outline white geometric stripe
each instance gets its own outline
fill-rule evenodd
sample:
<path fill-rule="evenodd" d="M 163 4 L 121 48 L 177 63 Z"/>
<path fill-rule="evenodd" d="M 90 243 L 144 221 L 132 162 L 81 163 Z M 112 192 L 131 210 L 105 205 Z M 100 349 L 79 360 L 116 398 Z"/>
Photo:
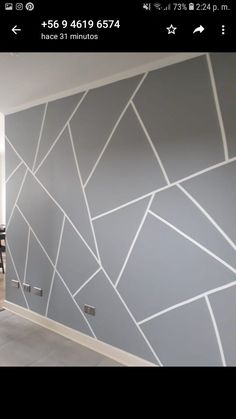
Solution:
<path fill-rule="evenodd" d="M 138 322 L 139 326 L 151 320 L 164 314 L 180 307 L 198 300 L 203 298 L 209 295 L 222 291 L 222 290 L 236 286 L 236 280 L 227 284 L 210 290 L 191 298 L 183 301 L 167 308 L 153 314 Z"/>
<path fill-rule="evenodd" d="M 154 195 L 152 195 L 150 199 L 147 207 L 143 217 L 140 223 L 139 227 L 133 240 L 124 263 L 119 274 L 115 284 L 115 288 L 117 288 L 118 285 L 125 268 L 128 262 L 129 258 L 131 254 L 135 244 L 137 240 L 141 230 L 145 221 L 150 207 L 154 198 Z"/>
<path fill-rule="evenodd" d="M 81 313 L 83 317 L 91 331 L 91 332 L 95 338 L 95 335 L 89 323 L 82 310 L 78 306 L 71 293 L 69 289 L 61 275 L 56 268 L 56 266 L 52 261 L 41 242 L 34 231 L 32 227 L 28 221 L 23 213 L 17 205 L 17 208 L 20 212 L 25 221 L 28 225 L 32 233 L 39 244 L 41 248 L 46 256 L 51 265 L 52 265 L 53 269 L 58 276 L 59 276 L 67 290 L 71 297 L 74 302 Z M 61 231 L 60 240 L 62 237 L 62 228 Z M 59 251 L 57 252 L 59 256 Z M 58 244 L 58 248 L 59 250 L 59 245 Z"/>
<path fill-rule="evenodd" d="M 65 214 L 63 217 L 61 229 L 59 240 L 56 257 L 55 264 L 52 277 L 51 283 L 49 291 L 48 298 L 46 306 L 45 316 L 47 317 L 48 313 L 48 309 L 51 295 L 52 290 L 55 276 L 57 264 L 59 256 L 62 240 L 63 233 L 64 229 L 65 221 Z"/>
<path fill-rule="evenodd" d="M 197 201 L 182 185 L 177 185 L 178 188 L 190 199 L 205 216 L 211 223 L 219 232 L 234 250 L 236 251 L 236 246 L 235 244 L 222 229 L 210 215 Z"/>
<path fill-rule="evenodd" d="M 37 236 L 32 227 L 18 206 L 16 205 L 17 208 L 21 214 L 25 221 L 29 227 L 32 233 L 36 239 L 43 251 L 55 271 L 55 273 L 59 276 L 67 290 L 74 302 L 86 321 L 87 325 L 88 324 L 92 334 L 96 338 L 95 334 L 90 324 L 71 293 L 63 278 L 57 269 L 55 264 L 54 264 L 49 256 L 46 251 L 44 247 Z M 134 317 L 127 306 L 123 299 L 118 292 L 115 287 L 102 265 L 100 263 L 100 267 L 116 292 L 116 293 L 123 305 L 135 324 L 135 325 L 139 331 L 155 357 L 159 363 L 161 365 L 162 365 L 158 357 L 141 329 L 137 323 Z M 151 199 L 150 201 L 150 206 L 151 204 Z"/>
<path fill-rule="evenodd" d="M 16 198 L 10 215 L 8 219 L 6 227 L 6 231 L 7 231 L 13 215 L 17 202 L 20 196 L 20 194 L 22 190 L 24 183 L 28 172 L 27 168 L 26 171 L 23 177 L 18 193 Z"/>
<path fill-rule="evenodd" d="M 104 268 L 102 266 L 102 270 L 107 278 L 110 284 L 116 293 L 118 297 L 126 309 L 134 323 L 140 333 L 147 344 L 152 353 L 159 364 L 159 366 L 162 366 L 162 364 L 158 356 L 152 347 L 150 343 L 142 330 L 131 312 L 129 308 L 121 296 L 115 285 L 114 285 L 109 277 L 106 272 Z"/>
<path fill-rule="evenodd" d="M 139 122 L 142 128 L 142 129 L 146 136 L 157 161 L 162 171 L 164 177 L 168 185 L 170 185 L 170 181 L 167 175 L 166 171 L 158 153 L 152 141 L 150 136 L 138 111 L 132 100 L 131 103 L 131 104 Z"/>
<path fill-rule="evenodd" d="M 45 120 L 48 104 L 47 102 L 45 105 L 42 121 L 42 122 L 40 130 L 39 137 L 37 144 L 37 146 L 36 150 L 33 164 L 32 169 L 33 172 L 34 170 L 38 154 L 40 144 L 43 130 Z"/>
<path fill-rule="evenodd" d="M 72 133 L 71 130 L 69 122 L 68 125 L 68 129 L 72 147 L 74 158 L 78 174 L 79 180 L 84 198 L 86 206 L 88 218 L 89 218 L 90 225 L 92 232 L 93 236 L 98 260 L 100 264 L 101 261 L 95 233 L 93 223 L 92 223 L 90 211 L 88 203 L 87 198 L 83 184 L 81 175 L 78 163 L 77 158 L 75 151 Z"/>
<path fill-rule="evenodd" d="M 25 263 L 24 272 L 23 283 L 27 282 L 26 281 L 26 276 L 28 261 L 29 248 L 30 232 L 30 228 L 28 227 L 27 245 L 26 250 L 26 254 Z"/>
<path fill-rule="evenodd" d="M 36 173 L 42 165 L 43 163 L 51 152 L 54 147 L 59 139 L 60 137 L 67 125 L 73 117 L 76 112 L 78 109 L 80 105 L 84 99 L 88 92 L 87 90 L 83 95 L 81 99 L 79 101 L 77 105 L 74 110 L 70 116 L 67 120 L 63 127 L 60 131 L 58 135 L 51 146 L 46 154 L 34 172 L 36 175 Z"/>
<path fill-rule="evenodd" d="M 105 212 L 92 217 L 92 221 L 98 219 L 118 210 L 123 208 L 142 199 L 152 195 L 155 193 L 158 193 L 168 189 L 172 187 L 173 186 L 177 186 L 183 182 L 194 178 L 198 176 L 220 167 L 227 165 L 232 162 L 236 161 L 236 157 L 234 157 L 225 161 L 218 163 L 200 171 L 171 183 L 170 184 L 157 189 L 151 191 L 146 194 L 140 196 L 119 206 Z"/>
<path fill-rule="evenodd" d="M 236 274 L 236 269 L 234 268 L 222 259 L 216 255 L 207 248 L 188 235 L 186 234 L 181 230 L 177 228 L 166 220 L 150 210 L 149 209 L 149 213 L 154 217 L 165 224 L 169 227 L 188 240 L 198 247 L 206 253 L 212 257 L 223 265 L 235 274 Z"/>
<path fill-rule="evenodd" d="M 44 190 L 47 194 L 61 211 L 65 216 L 81 239 L 85 245 L 91 253 L 97 262 L 99 262 L 97 257 L 92 250 L 82 235 L 74 225 L 72 221 L 61 206 L 60 205 L 45 187 L 37 177 L 32 171 L 25 163 L 21 157 L 17 152 L 13 146 L 12 147 L 13 149 L 25 165 L 26 165 L 27 169 L 23 180 L 24 182 L 28 170 L 37 182 Z M 13 209 L 8 221 L 7 228 L 8 228 L 14 210 L 15 204 L 13 208 Z M 23 186 L 23 182 L 22 185 L 20 189 L 17 197 L 16 202 L 16 204 L 18 200 Z M 7 140 L 11 146 L 10 141 L 7 137 Z"/>
<path fill-rule="evenodd" d="M 213 94 L 215 102 L 217 113 L 218 118 L 221 132 L 223 145 L 225 160 L 228 161 L 229 159 L 227 142 L 223 120 L 220 106 L 218 96 L 215 79 L 210 56 L 208 52 L 206 56 L 207 60 L 210 77 L 212 86 Z"/>
<path fill-rule="evenodd" d="M 114 133 L 122 118 L 130 104 L 132 100 L 135 96 L 145 79 L 148 73 L 145 73 L 135 90 L 131 96 L 123 110 L 120 115 L 109 136 L 107 141 L 104 146 L 100 154 L 84 184 L 85 189 L 92 176 L 106 149 Z"/>
<path fill-rule="evenodd" d="M 217 341 L 221 358 L 223 367 L 224 366 L 226 366 L 226 363 L 224 353 L 220 336 L 218 328 L 214 314 L 209 300 L 208 296 L 205 296 L 205 300 L 208 308 L 213 325 Z"/>
<path fill-rule="evenodd" d="M 22 164 L 23 164 L 21 160 L 20 162 L 16 167 L 11 173 L 5 181 L 5 184 L 7 184 L 7 183 L 10 179 L 15 173 Z"/>
<path fill-rule="evenodd" d="M 81 285 L 73 295 L 74 298 L 89 282 L 95 277 L 97 273 L 101 271 L 102 267 L 100 266 L 85 282 Z"/>

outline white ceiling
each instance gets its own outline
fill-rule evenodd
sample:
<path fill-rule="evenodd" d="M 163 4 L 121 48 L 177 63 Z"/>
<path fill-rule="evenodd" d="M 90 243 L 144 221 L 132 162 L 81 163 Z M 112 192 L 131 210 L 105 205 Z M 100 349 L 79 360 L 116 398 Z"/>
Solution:
<path fill-rule="evenodd" d="M 145 71 L 145 67 L 151 63 L 161 62 L 169 59 L 174 56 L 182 54 L 164 53 L 22 53 L 18 54 L 12 53 L 0 53 L 0 112 L 4 113 L 9 113 L 39 103 L 46 98 L 48 100 L 68 94 L 73 93 L 75 89 L 78 91 L 83 88 L 93 87 L 90 83 L 98 85 L 98 80 L 101 84 L 109 82 L 114 75 L 118 75 L 122 78 L 140 72 Z"/>

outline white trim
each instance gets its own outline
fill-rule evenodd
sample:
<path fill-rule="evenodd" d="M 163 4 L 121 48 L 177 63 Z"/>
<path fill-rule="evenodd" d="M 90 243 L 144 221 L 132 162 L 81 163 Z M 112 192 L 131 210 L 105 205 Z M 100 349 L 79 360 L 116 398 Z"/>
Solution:
<path fill-rule="evenodd" d="M 19 189 L 16 199 L 11 212 L 10 216 L 9 216 L 7 224 L 6 229 L 7 230 L 10 224 L 11 220 L 12 217 L 18 200 L 24 184 L 28 171 L 26 168 L 26 171 L 23 177 L 20 188 Z"/>
<path fill-rule="evenodd" d="M 32 169 L 32 171 L 34 171 L 36 162 L 37 160 L 38 153 L 40 144 L 43 131 L 45 119 L 47 111 L 48 103 L 45 104 L 45 105 L 42 121 L 40 131 L 39 137 L 38 139 L 37 146 L 34 159 Z"/>
<path fill-rule="evenodd" d="M 225 160 L 228 161 L 229 157 L 228 153 L 228 149 L 226 136 L 223 119 L 222 116 L 217 90 L 215 79 L 212 65 L 211 60 L 209 53 L 208 52 L 206 56 L 207 58 L 207 62 L 209 70 L 212 87 L 215 104 L 220 127 L 223 145 Z"/>
<path fill-rule="evenodd" d="M 7 242 L 7 249 L 11 259 L 16 275 L 19 283 L 20 289 L 22 293 L 24 299 L 28 310 L 29 310 L 29 306 L 27 300 L 23 291 L 23 290 L 20 278 L 17 270 L 15 264 L 10 248 L 8 241 Z"/>
<path fill-rule="evenodd" d="M 125 302 L 117 289 L 107 274 L 104 268 L 101 269 L 108 280 L 110 284 L 114 290 L 121 302 L 127 311 L 138 330 L 149 348 L 153 355 L 157 361 L 159 365 L 157 366 L 163 366 L 160 360 L 150 343 L 142 330 L 139 325 L 136 321 L 132 313 L 129 308 Z"/>
<path fill-rule="evenodd" d="M 83 311 L 80 307 L 76 300 L 74 298 L 70 290 L 64 280 L 59 271 L 56 270 L 56 272 L 60 279 L 67 291 L 77 308 L 80 313 L 84 319 L 94 338 L 97 339 L 95 334 L 88 320 Z"/>
<path fill-rule="evenodd" d="M 88 203 L 87 198 L 83 184 L 81 175 L 77 158 L 74 145 L 73 138 L 70 125 L 68 122 L 68 128 L 71 144 L 75 162 L 79 179 L 79 180 L 84 198 L 85 203 L 86 205 L 87 213 L 91 229 L 93 237 L 99 263 L 101 263 L 101 261 L 98 246 L 94 229 L 93 222 L 92 224 L 90 209 Z"/>
<path fill-rule="evenodd" d="M 196 177 L 202 174 L 206 173 L 219 167 L 220 167 L 224 166 L 232 162 L 236 161 L 236 157 L 234 157 L 226 161 L 224 161 L 209 167 L 186 177 L 178 180 L 170 184 L 154 190 L 133 200 L 126 202 L 126 203 L 107 211 L 103 213 L 101 213 L 92 217 L 92 220 L 95 220 L 118 210 L 138 201 L 142 199 L 152 195 L 153 194 L 161 192 L 170 188 L 173 186 L 179 185 L 181 183 Z"/>
<path fill-rule="evenodd" d="M 3 115 L 8 115 L 14 113 L 42 104 L 67 97 L 76 94 L 112 83 L 118 81 L 138 75 L 144 73 L 178 63 L 194 58 L 207 54 L 205 53 L 174 53 L 173 55 L 161 58 L 150 62 L 127 70 L 122 72 L 117 73 L 113 75 L 94 81 L 66 90 L 62 91 L 58 93 L 47 96 L 42 97 L 33 101 L 31 101 L 21 106 L 17 106 L 13 107 L 7 112 Z"/>
<path fill-rule="evenodd" d="M 16 167 L 11 173 L 5 181 L 5 184 L 7 184 L 7 183 L 10 179 L 15 173 L 19 167 L 23 164 L 21 160 L 20 162 Z"/>
<path fill-rule="evenodd" d="M 117 279 L 115 283 L 115 287 L 116 289 L 118 285 L 125 268 L 128 262 L 129 258 L 131 254 L 135 244 L 137 240 L 141 230 L 145 221 L 149 210 L 153 200 L 154 196 L 153 194 L 150 199 L 143 217 L 141 221 L 138 229 L 133 240 L 127 255 L 124 263 L 119 274 Z"/>
<path fill-rule="evenodd" d="M 152 141 L 150 136 L 138 111 L 132 100 L 131 103 L 131 104 L 138 120 L 141 126 L 153 152 L 160 167 L 163 175 L 165 179 L 167 184 L 170 185 L 170 181 L 167 175 L 166 171 L 158 153 Z"/>
<path fill-rule="evenodd" d="M 160 221 L 162 222 L 175 231 L 186 239 L 188 240 L 198 247 L 206 253 L 212 257 L 223 265 L 235 274 L 236 274 L 236 269 L 234 268 L 222 259 L 209 250 L 209 249 L 202 245 L 191 237 L 186 234 L 181 230 L 176 227 L 163 218 L 156 214 L 150 210 L 149 209 L 149 214 L 156 218 Z"/>
<path fill-rule="evenodd" d="M 52 290 L 55 276 L 57 263 L 58 263 L 58 259 L 59 257 L 62 240 L 63 233 L 64 229 L 65 221 L 65 214 L 63 217 L 61 229 L 58 245 L 56 257 L 54 268 L 49 291 L 48 298 L 46 306 L 45 314 L 46 318 L 48 314 L 48 310 L 51 294 Z"/>
<path fill-rule="evenodd" d="M 89 91 L 86 91 L 81 98 L 73 111 L 67 120 L 63 127 L 60 131 L 58 135 L 43 158 L 39 164 L 34 172 L 35 175 L 39 169 L 42 165 L 60 138 L 63 132 L 70 121 L 71 120 L 78 109 L 80 105 L 84 99 L 88 92 Z"/>
<path fill-rule="evenodd" d="M 85 189 L 87 185 L 94 172 L 104 153 L 111 139 L 126 111 L 131 103 L 132 100 L 135 96 L 141 86 L 147 75 L 147 73 L 145 73 L 136 87 L 134 91 L 128 101 L 126 105 L 120 115 L 111 132 L 100 154 L 84 184 Z"/>
<path fill-rule="evenodd" d="M 223 349 L 221 340 L 215 317 L 209 300 L 208 296 L 205 296 L 206 303 L 208 308 L 213 325 L 217 341 L 221 358 L 223 366 L 226 366 L 226 362 Z"/>
<path fill-rule="evenodd" d="M 56 268 L 56 267 L 47 253 L 44 247 L 38 238 L 36 234 L 26 218 L 18 206 L 19 205 L 15 205 L 21 214 L 27 224 L 30 228 L 32 233 L 42 249 L 52 266 L 55 271 L 60 278 L 72 299 L 75 304 L 88 325 L 94 337 L 96 338 L 96 337 L 92 329 L 90 324 L 84 314 L 80 307 L 77 303 L 70 291 L 68 287 L 62 277 L 60 273 Z M 99 264 L 105 275 L 114 289 L 122 303 L 131 317 L 139 331 L 142 336 L 152 352 L 154 356 L 160 365 L 161 366 L 162 365 L 159 359 L 148 340 L 147 339 L 142 330 L 137 323 L 129 309 L 112 282 L 108 276 L 106 272 L 100 263 Z M 147 208 L 145 213 L 147 213 L 148 209 L 151 204 L 153 197 L 153 195 L 150 200 Z M 67 218 L 66 214 L 63 212 L 66 218 Z M 37 177 L 36 180 L 38 180 Z"/>
<path fill-rule="evenodd" d="M 221 228 L 216 222 L 210 215 L 197 201 L 182 185 L 177 185 L 178 188 L 190 199 L 205 216 L 218 231 L 224 238 L 235 251 L 236 249 L 236 245 Z"/>
<path fill-rule="evenodd" d="M 110 358 L 119 363 L 126 366 L 157 366 L 150 362 L 120 349 L 112 346 L 101 341 L 93 338 L 80 332 L 63 325 L 51 319 L 45 317 L 37 313 L 33 312 L 15 304 L 5 300 L 4 303 L 4 308 L 15 314 L 20 316 L 39 325 L 75 342 L 82 345 L 103 355 Z"/>
<path fill-rule="evenodd" d="M 87 280 L 83 283 L 73 295 L 73 298 L 88 284 L 96 275 L 100 270 L 101 272 L 102 267 L 100 266 Z"/>
<path fill-rule="evenodd" d="M 28 226 L 27 244 L 26 251 L 26 256 L 25 261 L 24 272 L 23 283 L 27 282 L 26 281 L 26 276 L 28 261 L 29 248 L 30 234 L 30 227 Z"/>

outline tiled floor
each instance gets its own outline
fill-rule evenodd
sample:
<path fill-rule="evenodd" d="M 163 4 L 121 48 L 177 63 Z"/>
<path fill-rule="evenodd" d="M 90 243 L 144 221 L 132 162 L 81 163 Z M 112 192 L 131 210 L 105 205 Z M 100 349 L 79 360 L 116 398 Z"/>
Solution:
<path fill-rule="evenodd" d="M 6 310 L 0 312 L 0 366 L 113 366 L 121 366 L 121 365 L 106 357 L 44 328 L 18 316 L 13 314 Z"/>
<path fill-rule="evenodd" d="M 0 273 L 0 308 L 2 307 L 4 299 L 5 299 L 5 293 L 4 284 L 5 286 L 4 281 L 4 274 Z"/>

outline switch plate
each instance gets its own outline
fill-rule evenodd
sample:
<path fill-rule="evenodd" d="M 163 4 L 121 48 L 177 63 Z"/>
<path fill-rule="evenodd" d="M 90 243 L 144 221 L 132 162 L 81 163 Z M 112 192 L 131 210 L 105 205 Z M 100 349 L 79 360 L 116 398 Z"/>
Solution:
<path fill-rule="evenodd" d="M 11 283 L 12 287 L 19 288 L 20 286 L 19 281 L 17 280 L 13 280 L 12 278 Z"/>
<path fill-rule="evenodd" d="M 33 292 L 35 295 L 42 296 L 43 294 L 43 290 L 42 289 L 37 287 L 33 287 Z"/>
<path fill-rule="evenodd" d="M 25 292 L 30 292 L 31 291 L 31 287 L 30 284 L 24 283 L 23 284 L 23 288 Z"/>
<path fill-rule="evenodd" d="M 95 307 L 85 304 L 84 307 L 84 311 L 85 313 L 90 315 L 95 316 Z"/>

